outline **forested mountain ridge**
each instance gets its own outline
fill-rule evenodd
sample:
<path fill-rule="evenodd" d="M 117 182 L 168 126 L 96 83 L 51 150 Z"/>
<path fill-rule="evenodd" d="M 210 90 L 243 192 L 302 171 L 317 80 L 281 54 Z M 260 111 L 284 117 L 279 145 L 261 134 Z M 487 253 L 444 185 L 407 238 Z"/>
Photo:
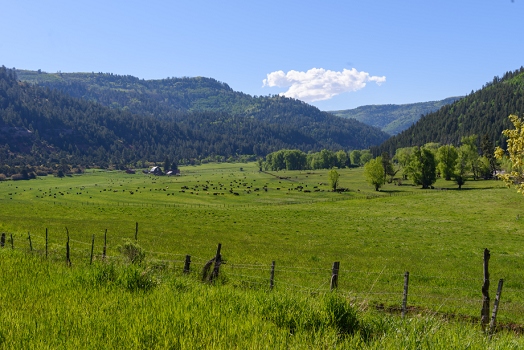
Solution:
<path fill-rule="evenodd" d="M 60 91 L 19 81 L 14 71 L 0 67 L 0 167 L 0 173 L 9 174 L 14 172 L 8 168 L 30 165 L 56 166 L 60 163 L 86 165 L 126 167 L 145 162 L 162 162 L 167 158 L 187 163 L 207 159 L 224 159 L 246 155 L 262 156 L 283 148 L 317 151 L 321 149 L 345 149 L 362 147 L 363 143 L 355 140 L 356 131 L 338 130 L 320 123 L 311 123 L 309 134 L 305 126 L 301 129 L 285 123 L 269 123 L 257 118 L 212 111 L 192 112 L 172 110 L 169 118 L 158 118 L 148 115 L 135 114 L 124 108 L 109 108 L 98 103 L 72 97 Z M 269 111 L 281 98 L 275 97 L 264 100 Z M 311 136 L 314 131 L 330 137 L 322 139 Z M 282 115 L 274 114 L 274 119 L 281 120 L 287 118 L 284 112 Z M 345 142 L 337 144 L 337 139 Z M 362 133 L 363 140 L 366 135 Z"/>
<path fill-rule="evenodd" d="M 394 104 L 382 105 L 371 105 L 361 106 L 354 109 L 333 111 L 329 112 L 335 115 L 346 118 L 352 118 L 371 126 L 378 127 L 383 131 L 391 135 L 395 135 L 410 127 L 424 115 L 437 111 L 443 106 L 454 102 L 463 97 L 450 97 L 442 100 L 398 105 Z"/>
<path fill-rule="evenodd" d="M 397 148 L 420 146 L 430 142 L 459 145 L 462 137 L 474 134 L 481 135 L 488 135 L 495 145 L 505 147 L 506 141 L 501 131 L 512 127 L 508 117 L 511 113 L 522 116 L 524 112 L 524 66 L 517 70 L 505 73 L 502 78 L 496 77 L 480 89 L 449 105 L 444 106 L 438 111 L 424 116 L 414 125 L 397 135 L 389 139 L 378 147 L 373 148 L 373 154 L 380 154 L 385 151 L 394 154 Z"/>
<path fill-rule="evenodd" d="M 252 118 L 274 127 L 296 129 L 301 133 L 316 140 L 327 148 L 336 149 L 361 149 L 380 144 L 390 136 L 376 128 L 350 119 L 340 118 L 301 101 L 276 95 L 270 96 L 252 96 L 232 90 L 229 86 L 214 79 L 201 77 L 191 78 L 171 78 L 156 80 L 143 80 L 135 77 L 101 73 L 49 73 L 21 70 L 16 71 L 20 80 L 59 90 L 75 97 L 94 101 L 114 109 L 127 110 L 133 113 L 151 116 L 160 119 L 187 122 L 186 114 L 179 112 L 221 112 L 240 117 Z"/>

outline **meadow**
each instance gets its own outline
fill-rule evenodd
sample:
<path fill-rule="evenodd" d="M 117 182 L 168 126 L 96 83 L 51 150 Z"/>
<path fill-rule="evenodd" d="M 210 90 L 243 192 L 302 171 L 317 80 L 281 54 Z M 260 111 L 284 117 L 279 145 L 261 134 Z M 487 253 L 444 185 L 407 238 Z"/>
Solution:
<path fill-rule="evenodd" d="M 299 347 L 305 343 L 327 348 L 340 341 L 349 344 L 365 337 L 338 338 L 337 327 L 326 321 L 321 328 L 296 326 L 301 340 L 289 343 L 289 327 L 274 327 L 277 323 L 264 315 L 266 304 L 255 304 L 254 299 L 277 298 L 324 316 L 333 262 L 340 261 L 338 296 L 361 314 L 369 332 L 385 334 L 366 343 L 369 348 L 385 348 L 383 341 L 399 345 L 384 328 L 404 328 L 407 342 L 412 341 L 408 327 L 422 327 L 430 339 L 435 329 L 449 329 L 449 336 L 466 332 L 460 340 L 468 339 L 479 348 L 486 348 L 482 334 L 472 323 L 478 322 L 481 307 L 482 265 L 483 248 L 490 249 L 491 299 L 495 298 L 496 282 L 503 277 L 504 285 L 498 319 L 501 328 L 521 330 L 524 323 L 522 203 L 523 197 L 497 181 L 468 181 L 459 192 L 455 183 L 438 180 L 433 190 L 422 190 L 407 183 L 400 186 L 388 184 L 378 193 L 364 181 L 362 169 L 340 169 L 340 186 L 349 190 L 340 194 L 329 191 L 327 170 L 260 173 L 255 164 L 225 163 L 181 168 L 183 176 L 167 177 L 96 170 L 65 178 L 41 177 L 35 180 L 0 182 L 0 231 L 13 235 L 14 252 L 2 249 L 2 258 L 13 262 L 8 269 L 2 269 L 4 285 L 2 298 L 19 300 L 1 309 L 4 327 L 7 315 L 20 323 L 29 322 L 33 303 L 43 309 L 57 307 L 54 321 L 43 321 L 52 331 L 68 305 L 60 305 L 54 291 L 63 289 L 76 296 L 73 309 L 95 302 L 132 306 L 123 308 L 118 314 L 159 307 L 155 300 L 175 295 L 178 288 L 187 291 L 184 298 L 164 300 L 168 304 L 181 301 L 184 307 L 213 315 L 215 303 L 203 300 L 223 300 L 225 309 L 236 299 L 235 308 L 253 307 L 261 312 L 231 314 L 240 322 L 226 325 L 214 320 L 208 328 L 215 335 L 204 337 L 205 327 L 195 333 L 208 347 L 226 334 L 231 335 L 229 347 L 242 347 L 241 336 L 251 337 L 255 344 L 264 344 L 257 332 L 268 333 L 276 347 Z M 118 250 L 126 238 L 133 240 L 138 221 L 138 242 L 146 252 L 146 262 L 141 271 L 150 271 L 152 280 L 166 282 L 141 293 L 113 291 L 129 284 L 115 281 L 98 289 L 89 275 L 106 274 L 100 255 L 106 229 L 109 259 L 119 267 L 118 277 L 131 273 Z M 222 244 L 223 265 L 219 285 L 215 289 L 197 282 L 201 268 L 214 255 L 218 243 Z M 397 315 L 402 298 L 405 271 L 410 271 L 408 324 Z M 70 234 L 72 251 L 72 270 L 65 266 L 66 227 Z M 504 344 L 523 345 L 520 338 L 501 331 L 498 335 Z M 191 276 L 182 276 L 181 269 L 186 255 L 192 255 Z M 271 261 L 276 261 L 275 289 L 268 294 Z M 91 239 L 95 235 L 95 264 L 89 267 Z M 175 322 L 164 310 L 153 323 Z M 45 270 L 34 275 L 19 266 L 28 264 Z M 49 234 L 49 259 L 44 258 L 46 228 Z M 154 330 L 154 339 L 177 337 Z M 31 293 L 30 285 L 47 286 L 45 291 Z M 50 306 L 42 306 L 46 294 L 55 298 Z M 134 347 L 156 344 L 138 338 Z M 146 321 L 138 315 L 135 323 L 124 326 L 133 328 Z M 19 339 L 3 330 L 0 339 Z M 177 320 L 191 321 L 191 316 L 181 312 Z M 29 253 L 28 232 L 31 236 L 34 257 Z M 17 262 L 21 272 L 7 273 Z M 82 341 L 80 325 L 73 339 Z M 298 319 L 316 318 L 305 311 Z M 191 301 L 201 295 L 203 301 L 192 306 Z M 191 348 L 188 342 L 173 348 Z M 143 317 L 156 319 L 154 314 L 145 313 Z M 108 320 L 99 327 L 113 327 Z M 459 326 L 441 320 L 454 320 Z M 112 339 L 123 340 L 116 333 Z M 12 274 L 21 277 L 11 281 Z"/>

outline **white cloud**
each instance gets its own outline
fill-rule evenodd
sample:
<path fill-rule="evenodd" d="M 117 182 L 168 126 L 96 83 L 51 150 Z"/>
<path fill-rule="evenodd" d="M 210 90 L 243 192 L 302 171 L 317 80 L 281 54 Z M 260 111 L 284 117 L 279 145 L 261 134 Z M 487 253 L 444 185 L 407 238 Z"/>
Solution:
<path fill-rule="evenodd" d="M 307 102 L 312 102 L 331 99 L 332 97 L 345 92 L 357 91 L 365 87 L 367 82 L 374 82 L 380 85 L 386 81 L 386 76 L 371 76 L 366 72 L 358 72 L 354 67 L 350 70 L 346 69 L 340 72 L 328 70 L 321 68 L 313 68 L 305 72 L 301 72 L 293 70 L 285 73 L 281 70 L 267 74 L 267 78 L 263 80 L 263 86 L 288 88 L 288 90 L 280 94 L 287 97 L 294 98 Z"/>

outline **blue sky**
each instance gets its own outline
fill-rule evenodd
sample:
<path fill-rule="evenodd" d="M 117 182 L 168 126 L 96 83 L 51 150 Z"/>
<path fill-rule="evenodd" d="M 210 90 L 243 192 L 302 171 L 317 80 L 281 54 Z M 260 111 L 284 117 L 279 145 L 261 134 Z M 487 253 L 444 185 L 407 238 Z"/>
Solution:
<path fill-rule="evenodd" d="M 51 72 L 108 72 L 148 79 L 189 76 L 211 77 L 229 84 L 233 89 L 253 95 L 285 94 L 308 102 L 324 110 L 348 109 L 370 104 L 398 104 L 437 100 L 452 96 L 464 95 L 481 88 L 484 83 L 524 65 L 524 0 L 465 0 L 417 1 L 405 0 L 317 1 L 170 1 L 96 0 L 88 1 L 28 0 L 20 1 L 0 0 L 1 16 L 0 65 Z"/>

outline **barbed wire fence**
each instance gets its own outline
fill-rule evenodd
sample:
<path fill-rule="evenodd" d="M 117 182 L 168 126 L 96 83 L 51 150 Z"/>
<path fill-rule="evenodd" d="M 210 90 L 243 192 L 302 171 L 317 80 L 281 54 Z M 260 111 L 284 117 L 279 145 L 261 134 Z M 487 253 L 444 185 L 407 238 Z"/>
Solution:
<path fill-rule="evenodd" d="M 417 314 L 421 313 L 476 322 L 481 320 L 481 309 L 484 313 L 486 296 L 482 288 L 486 278 L 469 276 L 454 277 L 447 275 L 433 276 L 412 272 L 390 271 L 386 265 L 380 271 L 340 268 L 340 262 L 334 262 L 332 268 L 316 268 L 301 266 L 280 265 L 278 261 L 250 264 L 222 261 L 219 265 L 222 281 L 239 288 L 262 290 L 282 290 L 315 295 L 328 293 L 334 290 L 346 297 L 361 311 L 370 308 L 403 314 Z M 47 231 L 45 236 L 27 232 L 27 236 L 1 233 L 0 247 L 4 249 L 12 249 L 42 256 L 56 262 L 66 262 L 66 241 L 59 243 L 55 240 L 51 243 Z M 505 280 L 504 299 L 500 297 L 502 284 L 500 279 L 491 321 L 494 326 L 496 319 L 500 323 L 523 329 L 519 324 L 524 314 L 521 281 Z M 153 267 L 162 267 L 181 274 L 190 272 L 201 277 L 203 267 L 214 262 L 216 267 L 216 260 L 220 255 L 220 248 L 217 256 L 207 259 L 199 256 L 146 250 L 148 264 Z M 87 242 L 68 237 L 73 265 L 91 264 L 93 260 L 121 263 L 129 262 L 124 255 L 102 254 L 100 242 Z M 129 237 L 113 236 L 112 239 L 129 239 Z"/>

